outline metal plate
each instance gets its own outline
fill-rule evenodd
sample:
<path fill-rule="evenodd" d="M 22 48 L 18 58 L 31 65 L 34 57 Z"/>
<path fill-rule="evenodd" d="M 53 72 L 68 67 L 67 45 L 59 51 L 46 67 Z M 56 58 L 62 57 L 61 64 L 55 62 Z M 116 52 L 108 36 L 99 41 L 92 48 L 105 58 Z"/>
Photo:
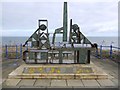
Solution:
<path fill-rule="evenodd" d="M 92 68 L 88 67 L 73 67 L 75 68 L 71 67 L 26 67 L 25 69 L 24 67 L 23 73 L 26 74 L 37 74 L 35 73 L 40 74 L 84 74 L 93 73 L 93 72 Z"/>

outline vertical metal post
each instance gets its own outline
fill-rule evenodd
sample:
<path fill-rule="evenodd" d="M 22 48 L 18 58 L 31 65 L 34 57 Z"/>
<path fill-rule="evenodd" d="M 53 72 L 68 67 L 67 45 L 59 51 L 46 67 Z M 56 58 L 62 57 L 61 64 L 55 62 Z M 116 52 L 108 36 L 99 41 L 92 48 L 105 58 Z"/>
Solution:
<path fill-rule="evenodd" d="M 67 2 L 64 2 L 64 6 L 63 15 L 63 42 L 67 42 Z"/>
<path fill-rule="evenodd" d="M 37 65 L 37 52 L 33 53 L 35 54 L 35 62 Z"/>
<path fill-rule="evenodd" d="M 110 58 L 112 58 L 112 45 L 110 45 Z"/>
<path fill-rule="evenodd" d="M 46 53 L 47 55 L 47 60 L 46 58 L 47 62 L 48 63 L 49 63 L 48 60 L 48 52 Z"/>
<path fill-rule="evenodd" d="M 76 49 L 74 52 L 74 63 L 77 63 L 76 58 Z"/>
<path fill-rule="evenodd" d="M 80 55 L 79 57 L 80 51 L 79 50 L 75 51 L 77 52 L 77 63 L 80 63 Z"/>
<path fill-rule="evenodd" d="M 100 59 L 102 56 L 102 45 L 100 45 Z"/>
<path fill-rule="evenodd" d="M 59 63 L 62 64 L 63 60 L 62 54 L 62 50 L 59 50 Z"/>
<path fill-rule="evenodd" d="M 55 40 L 55 37 L 56 33 L 53 34 L 52 44 L 54 44 Z"/>
<path fill-rule="evenodd" d="M 90 55 L 91 51 L 89 49 L 87 52 L 87 59 L 88 61 L 86 62 L 90 64 Z"/>
<path fill-rule="evenodd" d="M 16 44 L 16 59 L 18 59 L 18 49 Z"/>
<path fill-rule="evenodd" d="M 70 27 L 69 38 L 69 43 L 71 43 L 71 39 L 72 27 L 72 19 L 70 19 Z"/>
<path fill-rule="evenodd" d="M 8 50 L 6 49 L 8 49 L 6 44 L 5 46 L 5 56 L 8 60 Z"/>

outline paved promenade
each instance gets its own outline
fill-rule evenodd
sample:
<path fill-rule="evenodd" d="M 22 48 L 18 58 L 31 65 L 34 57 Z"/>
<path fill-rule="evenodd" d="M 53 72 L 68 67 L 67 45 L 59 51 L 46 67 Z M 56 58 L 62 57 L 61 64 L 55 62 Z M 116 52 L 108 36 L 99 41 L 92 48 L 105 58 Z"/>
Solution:
<path fill-rule="evenodd" d="M 107 60 L 97 59 L 93 57 L 91 57 L 92 62 L 96 65 L 101 68 L 109 75 L 109 79 L 88 80 L 82 80 L 78 79 L 72 80 L 73 79 L 69 80 L 65 80 L 53 79 L 7 79 L 7 80 L 4 78 L 5 79 L 3 85 L 3 87 L 14 88 L 111 88 L 109 87 L 115 88 L 113 87 L 118 87 L 118 67 L 117 63 L 116 63 L 111 60 Z M 14 68 L 15 70 L 16 65 Z M 6 72 L 4 70 L 2 71 Z M 4 66 L 3 70 L 4 68 L 5 68 Z M 19 66 L 19 63 L 18 64 Z"/>

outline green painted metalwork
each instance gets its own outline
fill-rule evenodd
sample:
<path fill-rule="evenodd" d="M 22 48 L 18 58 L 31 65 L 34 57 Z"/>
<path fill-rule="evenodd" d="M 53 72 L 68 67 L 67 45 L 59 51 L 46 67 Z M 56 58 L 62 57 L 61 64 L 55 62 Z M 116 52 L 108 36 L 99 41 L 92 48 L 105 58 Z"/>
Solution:
<path fill-rule="evenodd" d="M 48 53 L 46 52 L 41 52 L 41 60 L 44 60 L 48 58 L 47 55 L 48 57 Z"/>
<path fill-rule="evenodd" d="M 33 52 L 29 52 L 29 59 L 31 60 L 35 59 L 35 56 Z"/>
<path fill-rule="evenodd" d="M 59 63 L 63 63 L 63 55 L 62 57 L 63 53 L 62 55 L 62 50 L 59 50 Z"/>
<path fill-rule="evenodd" d="M 54 33 L 53 36 L 52 40 L 52 44 L 56 43 L 55 42 L 56 33 L 57 34 L 63 34 L 63 27 L 59 28 L 57 28 Z"/>
<path fill-rule="evenodd" d="M 48 25 L 48 21 L 46 20 L 39 20 L 39 28 L 33 33 L 27 41 L 26 41 L 24 46 L 29 42 L 31 42 L 31 47 L 35 47 L 41 49 L 45 48 L 43 49 L 49 49 L 50 48 L 49 37 L 47 25 Z M 46 25 L 40 23 L 41 22 L 46 22 Z"/>
<path fill-rule="evenodd" d="M 37 58 L 39 54 L 41 56 L 39 56 L 41 60 L 45 60 L 48 61 L 48 50 L 47 52 L 43 50 L 47 50 L 50 49 L 50 44 L 49 40 L 48 27 L 47 29 L 48 25 L 48 21 L 46 20 L 39 20 L 39 27 L 30 37 L 27 41 L 26 41 L 24 46 L 28 44 L 30 41 L 31 45 L 31 49 L 27 51 L 26 51 L 22 54 L 24 54 L 23 58 L 24 56 L 24 60 L 26 60 L 26 54 L 28 54 L 27 58 L 28 57 L 30 59 L 35 60 L 35 63 L 37 63 L 38 58 Z M 46 25 L 41 23 L 44 23 L 42 22 L 46 23 Z M 42 50 L 38 52 L 37 50 Z M 32 48 L 32 52 L 31 50 Z M 34 49 L 35 48 L 37 49 Z"/>
<path fill-rule="evenodd" d="M 67 2 L 64 2 L 64 7 L 63 20 L 63 42 L 67 42 Z"/>
<path fill-rule="evenodd" d="M 63 27 L 55 29 L 55 31 L 53 35 L 52 44 L 54 44 L 55 40 L 55 35 L 58 34 L 63 34 L 63 42 L 67 42 L 67 22 L 68 22 L 67 18 L 68 20 L 67 15 L 67 2 L 64 2 L 63 16 Z"/>
<path fill-rule="evenodd" d="M 80 49 L 79 52 L 79 62 L 77 62 L 83 64 L 87 63 L 87 50 L 85 49 Z"/>
<path fill-rule="evenodd" d="M 80 31 L 80 29 L 78 25 L 76 24 L 72 24 L 72 18 L 70 21 L 70 30 L 69 39 L 69 43 L 71 44 L 75 43 L 73 44 L 92 44 Z M 83 43 L 81 42 L 83 39 Z"/>
<path fill-rule="evenodd" d="M 38 41 L 32 41 L 31 45 L 32 43 L 32 47 L 37 48 L 38 46 Z"/>
<path fill-rule="evenodd" d="M 38 24 L 39 28 L 31 35 L 25 43 L 24 46 L 27 45 L 28 45 L 29 41 L 31 43 L 31 47 L 30 47 L 25 51 L 23 53 L 23 60 L 27 63 L 28 63 L 27 61 L 33 60 L 35 64 L 36 63 L 42 63 L 41 61 L 45 61 L 44 63 L 49 63 L 49 61 L 50 60 L 58 59 L 59 59 L 58 63 L 64 63 L 64 57 L 67 56 L 67 57 L 72 56 L 73 58 L 73 63 L 84 64 L 90 63 L 90 52 L 96 45 L 93 44 L 81 33 L 80 28 L 77 24 L 72 24 L 72 18 L 70 21 L 70 29 L 69 36 L 69 40 L 67 43 L 67 31 L 68 33 L 67 26 L 67 8 L 67 2 L 64 2 L 63 17 L 63 26 L 59 28 L 55 29 L 55 31 L 53 35 L 52 44 L 54 45 L 50 45 L 48 29 L 48 21 L 46 20 L 39 20 Z M 56 34 L 62 34 L 63 36 L 63 44 L 58 47 L 55 46 L 55 40 Z M 84 44 L 88 44 L 92 46 L 90 47 L 85 47 Z M 77 46 L 79 47 L 74 46 L 77 44 L 78 45 L 82 45 L 84 46 Z M 70 47 L 67 47 L 68 44 L 70 44 Z M 54 63 L 55 62 L 51 62 L 51 60 L 50 63 Z M 57 58 L 55 57 L 58 56 Z M 49 59 L 47 58 L 49 57 Z"/>

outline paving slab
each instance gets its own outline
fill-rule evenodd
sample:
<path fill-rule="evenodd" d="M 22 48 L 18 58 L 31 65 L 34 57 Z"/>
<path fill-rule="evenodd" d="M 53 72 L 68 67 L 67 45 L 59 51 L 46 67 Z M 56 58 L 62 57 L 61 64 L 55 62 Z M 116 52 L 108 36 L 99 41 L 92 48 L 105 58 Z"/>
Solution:
<path fill-rule="evenodd" d="M 54 87 L 59 86 L 68 86 L 66 84 L 66 80 L 51 80 L 51 86 L 56 86 Z"/>
<path fill-rule="evenodd" d="M 17 84 L 22 80 L 20 79 L 8 79 L 5 81 L 5 85 L 8 86 L 17 86 Z"/>
<path fill-rule="evenodd" d="M 84 86 L 87 87 L 91 87 L 89 86 L 95 87 L 99 87 L 100 86 L 99 83 L 95 80 L 82 80 Z"/>
<path fill-rule="evenodd" d="M 86 86 L 88 87 L 73 87 L 73 90 L 101 90 L 100 87 L 90 86 Z"/>
<path fill-rule="evenodd" d="M 43 80 L 45 79 L 37 79 L 34 85 L 35 86 L 50 86 L 51 82 L 51 80 L 47 79 Z"/>
<path fill-rule="evenodd" d="M 68 87 L 69 86 L 64 87 L 58 86 L 51 86 L 49 87 L 45 87 L 49 90 L 50 89 L 56 89 L 54 90 L 58 89 L 56 90 L 62 89 L 66 89 L 64 90 L 68 89 L 72 90 L 74 88 L 72 86 Z"/>
<path fill-rule="evenodd" d="M 19 89 L 19 86 L 2 86 L 2 89 L 0 89 L 1 90 L 8 90 L 6 89 L 10 90 L 14 90 L 12 89 L 17 90 Z"/>
<path fill-rule="evenodd" d="M 118 79 L 114 78 L 110 79 L 117 87 L 118 85 Z"/>
<path fill-rule="evenodd" d="M 36 80 L 37 79 L 23 79 L 19 82 L 18 86 L 33 86 Z"/>
<path fill-rule="evenodd" d="M 6 81 L 4 80 L 7 80 L 2 78 L 0 84 L 3 84 L 1 83 Z"/>
<path fill-rule="evenodd" d="M 47 87 L 47 89 L 45 90 L 73 90 L 73 87 L 64 87 L 58 86 L 56 87 Z"/>
<path fill-rule="evenodd" d="M 30 90 L 34 89 L 32 90 L 34 90 L 35 87 L 35 90 L 46 90 L 46 87 L 41 87 L 29 86 L 21 86 L 19 87 L 24 89 L 23 90 L 25 89 L 23 88 L 30 88 Z"/>
<path fill-rule="evenodd" d="M 101 86 L 115 86 L 115 85 L 111 80 L 107 79 L 103 80 L 97 80 Z"/>
<path fill-rule="evenodd" d="M 76 86 L 74 87 L 79 86 L 84 86 L 81 80 L 67 80 L 67 85 L 70 86 Z"/>

